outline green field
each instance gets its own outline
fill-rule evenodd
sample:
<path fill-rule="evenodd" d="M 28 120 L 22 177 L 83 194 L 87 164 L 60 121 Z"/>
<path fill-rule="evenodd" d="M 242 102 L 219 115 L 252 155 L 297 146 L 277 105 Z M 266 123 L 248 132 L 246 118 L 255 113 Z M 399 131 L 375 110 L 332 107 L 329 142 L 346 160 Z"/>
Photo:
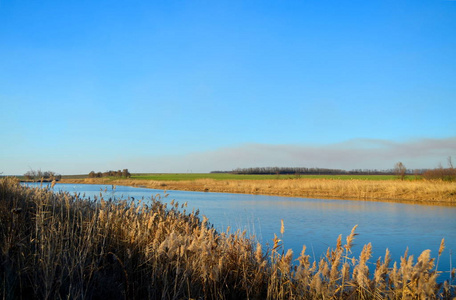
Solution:
<path fill-rule="evenodd" d="M 255 180 L 276 179 L 278 175 L 243 175 L 224 173 L 153 173 L 149 174 L 132 174 L 131 179 L 151 180 L 162 181 L 180 181 L 191 180 L 204 179 L 227 180 Z M 286 175 L 282 175 L 281 177 Z"/>
<path fill-rule="evenodd" d="M 283 179 L 307 178 L 318 179 L 333 179 L 350 180 L 354 179 L 367 180 L 394 180 L 398 178 L 394 175 L 302 175 L 298 176 L 294 175 L 246 175 L 223 173 L 146 173 L 142 173 L 140 174 L 132 174 L 131 179 L 133 179 L 163 181 L 178 181 L 202 179 L 229 180 L 260 180 Z M 415 178 L 414 176 L 409 176 L 405 178 L 411 180 Z"/>

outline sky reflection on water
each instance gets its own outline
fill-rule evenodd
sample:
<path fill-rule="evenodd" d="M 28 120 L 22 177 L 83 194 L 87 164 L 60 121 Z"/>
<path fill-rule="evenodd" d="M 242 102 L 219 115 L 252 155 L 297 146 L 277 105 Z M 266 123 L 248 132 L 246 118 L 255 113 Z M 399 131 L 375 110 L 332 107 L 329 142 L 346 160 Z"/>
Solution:
<path fill-rule="evenodd" d="M 437 255 L 441 239 L 445 238 L 446 248 L 439 261 L 439 270 L 450 271 L 450 264 L 455 267 L 455 258 L 450 256 L 456 249 L 456 207 L 423 205 L 414 205 L 399 203 L 344 200 L 294 198 L 271 196 L 177 191 L 165 191 L 169 195 L 162 201 L 169 202 L 174 199 L 181 204 L 188 202 L 187 211 L 199 209 L 201 215 L 206 215 L 217 230 L 225 232 L 229 225 L 232 231 L 245 229 L 249 235 L 253 235 L 264 244 L 272 243 L 274 234 L 280 235 L 281 218 L 284 220 L 285 228 L 283 239 L 285 249 L 291 248 L 297 258 L 304 244 L 308 247 L 306 253 L 317 259 L 324 255 L 328 247 L 335 247 L 338 235 L 343 234 L 343 242 L 354 226 L 358 225 L 353 254 L 358 256 L 363 246 L 371 241 L 373 248 L 372 264 L 380 256 L 384 257 L 386 247 L 391 251 L 393 261 L 398 261 L 408 247 L 410 252 L 416 259 L 423 250 L 430 249 L 433 257 Z M 77 193 L 93 199 L 101 195 L 106 199 L 112 198 L 123 199 L 133 198 L 138 200 L 143 198 L 147 201 L 151 196 L 164 195 L 164 190 L 118 186 L 114 189 L 109 185 L 91 185 L 57 184 L 54 189 Z"/>

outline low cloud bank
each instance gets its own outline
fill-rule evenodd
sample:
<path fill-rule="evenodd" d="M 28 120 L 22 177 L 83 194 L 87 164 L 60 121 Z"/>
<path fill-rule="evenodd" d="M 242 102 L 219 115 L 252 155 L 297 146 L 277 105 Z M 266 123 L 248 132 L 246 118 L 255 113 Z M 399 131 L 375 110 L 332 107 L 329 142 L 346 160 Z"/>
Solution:
<path fill-rule="evenodd" d="M 77 157 L 65 156 L 45 160 L 38 158 L 34 161 L 31 157 L 29 160 L 4 157 L 0 161 L 0 172 L 4 175 L 20 175 L 31 169 L 51 170 L 63 174 L 87 174 L 91 171 L 104 171 L 128 168 L 130 172 L 175 173 L 222 171 L 230 171 L 237 168 L 260 167 L 310 167 L 341 169 L 345 170 L 360 169 L 374 169 L 383 170 L 393 168 L 395 163 L 401 161 L 409 169 L 434 168 L 440 165 L 447 167 L 447 158 L 451 155 L 456 166 L 456 137 L 436 139 L 418 139 L 400 142 L 376 139 L 355 139 L 339 143 L 320 145 L 283 145 L 261 144 L 246 144 L 190 154 L 130 157 L 128 153 L 122 153 L 114 158 L 104 158 L 88 156 Z"/>
<path fill-rule="evenodd" d="M 259 144 L 246 144 L 233 147 L 226 147 L 211 151 L 181 155 L 137 159 L 129 161 L 132 170 L 139 172 L 208 172 L 216 170 L 224 170 L 228 171 L 236 168 L 277 166 L 282 167 L 308 167 L 335 168 L 348 170 L 355 169 L 391 169 L 397 161 L 402 161 L 408 169 L 427 168 L 434 168 L 440 164 L 447 166 L 447 157 L 452 156 L 456 162 L 456 137 L 442 139 L 420 139 L 403 142 L 398 142 L 376 139 L 355 139 L 340 143 L 321 145 L 281 145 Z"/>

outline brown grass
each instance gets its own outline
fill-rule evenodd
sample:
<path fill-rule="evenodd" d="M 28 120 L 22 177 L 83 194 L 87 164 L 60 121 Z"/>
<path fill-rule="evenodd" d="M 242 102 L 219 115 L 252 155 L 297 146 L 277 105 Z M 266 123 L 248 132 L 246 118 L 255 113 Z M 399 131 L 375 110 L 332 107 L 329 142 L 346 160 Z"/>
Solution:
<path fill-rule="evenodd" d="M 25 188 L 12 179 L 1 179 L 0 184 L 0 292 L 3 299 L 227 299 L 452 299 L 456 294 L 452 282 L 437 284 L 438 273 L 428 250 L 424 251 L 416 261 L 405 253 L 399 264 L 391 265 L 388 249 L 384 259 L 378 259 L 374 273 L 370 274 L 367 265 L 371 255 L 371 244 L 366 245 L 359 257 L 350 257 L 356 226 L 343 244 L 341 235 L 334 249 L 328 249 L 326 256 L 318 262 L 311 262 L 305 247 L 295 261 L 292 250 L 285 251 L 278 236 L 274 238 L 272 248 L 263 250 L 261 246 L 241 232 L 216 232 L 205 218 L 200 219 L 197 212 L 185 212 L 185 206 L 174 202 L 168 207 L 157 199 L 140 203 L 125 201 L 89 201 L 62 192 L 55 194 L 49 190 Z M 440 253 L 445 249 L 442 241 Z"/>
<path fill-rule="evenodd" d="M 418 203 L 456 205 L 456 184 L 451 182 L 436 180 L 420 180 L 412 181 L 390 180 L 346 180 L 324 179 L 250 180 L 225 180 L 203 179 L 191 181 L 162 181 L 121 179 L 117 180 L 105 179 L 81 179 L 77 180 L 62 180 L 62 182 L 103 184 L 101 183 L 134 186 L 139 186 L 158 189 L 237 193 L 303 197 L 371 200 L 404 201 Z"/>

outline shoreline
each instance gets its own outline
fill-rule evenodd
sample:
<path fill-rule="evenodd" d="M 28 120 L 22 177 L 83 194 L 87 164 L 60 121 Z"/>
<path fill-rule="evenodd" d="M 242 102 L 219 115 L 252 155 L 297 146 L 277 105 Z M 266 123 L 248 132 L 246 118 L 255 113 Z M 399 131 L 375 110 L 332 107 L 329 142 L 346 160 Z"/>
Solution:
<path fill-rule="evenodd" d="M 118 185 L 166 190 L 244 194 L 263 195 L 289 197 L 314 198 L 348 200 L 390 202 L 410 204 L 438 205 L 443 206 L 456 206 L 456 184 L 438 181 L 377 181 L 355 180 L 311 179 L 267 180 L 225 180 L 201 179 L 190 181 L 161 181 L 132 179 L 86 178 L 84 179 L 62 179 L 57 183 L 95 184 Z"/>

